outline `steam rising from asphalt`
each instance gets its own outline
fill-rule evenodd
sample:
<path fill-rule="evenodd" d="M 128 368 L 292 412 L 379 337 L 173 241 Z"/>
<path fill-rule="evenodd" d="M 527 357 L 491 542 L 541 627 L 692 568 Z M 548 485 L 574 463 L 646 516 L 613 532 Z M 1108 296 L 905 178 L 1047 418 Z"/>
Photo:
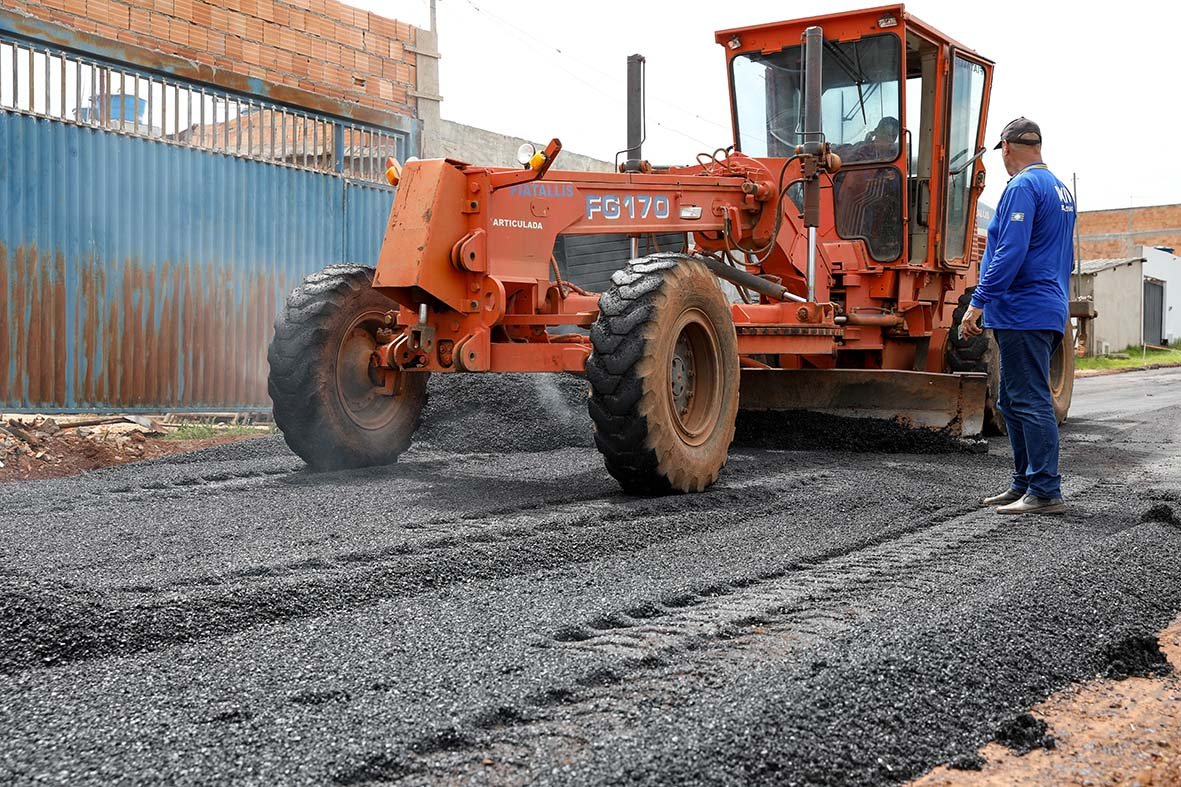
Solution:
<path fill-rule="evenodd" d="M 582 378 L 571 374 L 549 373 L 541 374 L 498 373 L 494 374 L 433 374 L 428 383 L 429 395 L 421 426 L 415 436 L 415 445 L 431 449 L 467 453 L 527 452 L 548 451 L 577 447 L 593 448 L 593 425 L 587 411 L 587 382 Z"/>
<path fill-rule="evenodd" d="M 560 389 L 551 376 L 547 375 L 530 375 L 529 379 L 535 390 L 542 406 L 553 416 L 560 419 L 564 422 L 568 422 L 577 416 L 568 403 L 566 394 Z"/>

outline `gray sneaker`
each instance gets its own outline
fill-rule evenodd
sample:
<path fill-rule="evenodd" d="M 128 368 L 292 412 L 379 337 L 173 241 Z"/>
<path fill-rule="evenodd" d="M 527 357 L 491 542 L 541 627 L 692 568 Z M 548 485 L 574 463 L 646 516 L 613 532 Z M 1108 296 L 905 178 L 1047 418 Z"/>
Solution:
<path fill-rule="evenodd" d="M 1003 493 L 989 497 L 984 498 L 982 502 L 984 506 L 996 506 L 1003 505 L 1015 502 L 1021 499 L 1025 493 L 1010 488 Z"/>
<path fill-rule="evenodd" d="M 1065 501 L 1060 497 L 1050 499 L 1036 496 L 1032 494 L 1026 494 L 1019 500 L 1009 504 L 1000 506 L 996 509 L 997 513 L 1010 514 L 1024 514 L 1028 513 L 1049 514 L 1063 513 L 1066 509 Z"/>

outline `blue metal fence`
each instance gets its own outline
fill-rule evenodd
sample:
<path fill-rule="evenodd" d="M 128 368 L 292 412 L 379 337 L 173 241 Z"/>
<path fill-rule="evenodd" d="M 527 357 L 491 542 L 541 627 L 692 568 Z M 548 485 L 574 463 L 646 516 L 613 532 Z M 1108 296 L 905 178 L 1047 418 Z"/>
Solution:
<path fill-rule="evenodd" d="M 20 92 L 0 93 L 0 409 L 49 411 L 77 409 L 164 410 L 254 409 L 267 407 L 265 354 L 275 315 L 287 292 L 307 273 L 339 260 L 375 261 L 392 203 L 393 190 L 377 183 L 385 151 L 405 158 L 405 137 L 388 130 L 367 128 L 272 105 L 222 116 L 213 136 L 218 147 L 196 143 L 195 126 L 152 121 L 178 109 L 158 104 L 143 133 L 128 129 L 126 118 L 98 118 L 70 110 L 98 105 L 86 92 L 83 75 L 72 85 L 62 76 L 61 115 L 52 112 L 57 95 L 22 106 Z M 282 131 L 254 147 L 254 135 L 281 117 L 308 133 Z M 66 75 L 73 56 L 45 50 L 47 64 L 57 57 Z M 0 70 L 6 53 L 0 37 Z M 223 101 L 250 101 L 228 95 Z M 8 54 L 21 46 L 9 41 Z"/>
<path fill-rule="evenodd" d="M 386 229 L 392 205 L 392 190 L 372 184 L 354 181 L 344 181 L 344 226 L 349 229 L 342 236 L 344 246 L 339 259 L 351 261 L 362 261 L 375 264 Z"/>

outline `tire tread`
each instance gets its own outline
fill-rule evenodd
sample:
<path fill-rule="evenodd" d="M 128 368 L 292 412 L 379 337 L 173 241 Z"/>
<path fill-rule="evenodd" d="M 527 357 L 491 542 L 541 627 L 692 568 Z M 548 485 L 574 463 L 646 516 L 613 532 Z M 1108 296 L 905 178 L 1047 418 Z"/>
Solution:
<path fill-rule="evenodd" d="M 413 373 L 403 382 L 407 406 L 418 408 L 408 428 L 384 429 L 377 440 L 363 440 L 340 425 L 341 418 L 332 418 L 331 407 L 335 381 L 330 375 L 336 360 L 330 356 L 334 326 L 342 313 L 353 311 L 375 296 L 371 286 L 374 270 L 371 266 L 338 262 L 310 275 L 287 295 L 286 308 L 275 318 L 273 338 L 268 348 L 268 392 L 273 402 L 273 417 L 289 447 L 315 470 L 329 470 L 391 463 L 407 448 L 420 422 L 427 374 Z"/>

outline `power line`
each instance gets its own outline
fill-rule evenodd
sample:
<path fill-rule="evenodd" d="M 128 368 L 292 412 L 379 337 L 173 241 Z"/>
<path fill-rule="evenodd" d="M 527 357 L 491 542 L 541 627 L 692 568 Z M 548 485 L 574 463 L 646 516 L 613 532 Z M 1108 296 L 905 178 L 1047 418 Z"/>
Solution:
<path fill-rule="evenodd" d="M 516 33 L 516 38 L 524 43 L 542 45 L 546 55 L 552 57 L 551 52 L 562 58 L 567 58 L 587 71 L 593 72 L 613 82 L 617 77 L 579 59 L 546 41 L 493 13 L 482 8 L 472 0 L 463 0 L 475 12 L 491 19 L 507 29 Z M 580 73 L 569 68 L 554 60 L 558 68 L 617 104 L 626 102 L 615 94 L 609 93 L 595 83 L 588 80 Z M 694 112 L 655 96 L 656 101 L 694 118 L 729 132 L 729 127 L 706 118 Z M 659 121 L 653 121 L 658 127 L 679 135 L 708 148 L 716 147 L 716 141 L 711 143 Z"/>
<path fill-rule="evenodd" d="M 463 0 L 475 10 L 517 31 L 532 41 L 564 57 L 568 58 L 582 67 L 608 79 L 615 80 L 615 76 L 604 71 L 597 66 L 582 60 L 547 41 L 480 7 L 472 0 Z M 729 132 L 729 126 L 703 116 L 691 110 L 657 96 L 652 96 L 656 101 L 692 117 L 715 126 Z"/>

